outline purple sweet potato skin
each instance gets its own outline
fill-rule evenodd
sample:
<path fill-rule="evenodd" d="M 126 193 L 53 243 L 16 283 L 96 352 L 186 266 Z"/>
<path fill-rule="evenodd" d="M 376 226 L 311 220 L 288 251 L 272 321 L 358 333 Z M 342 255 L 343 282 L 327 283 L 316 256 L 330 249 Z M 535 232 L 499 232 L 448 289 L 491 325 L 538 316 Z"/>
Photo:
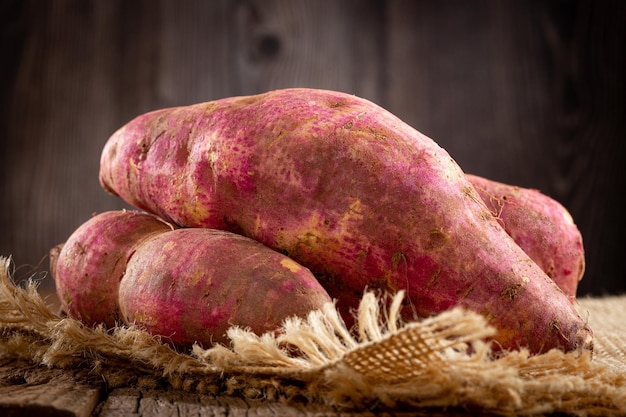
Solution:
<path fill-rule="evenodd" d="M 495 339 L 505 350 L 524 346 L 537 353 L 552 348 L 567 350 L 591 348 L 591 332 L 560 289 L 505 232 L 450 155 L 430 139 L 375 104 L 350 95 L 330 91 L 306 89 L 287 89 L 249 97 L 236 97 L 184 107 L 159 110 L 139 116 L 112 135 L 102 152 L 100 180 L 104 188 L 134 205 L 182 226 L 224 229 L 243 234 L 289 256 L 312 270 L 337 303 L 347 321 L 349 309 L 356 307 L 365 287 L 393 292 L 404 288 L 410 302 L 405 312 L 427 316 L 458 305 L 483 313 L 499 331 Z"/>
<path fill-rule="evenodd" d="M 55 281 L 57 295 L 60 300 L 62 309 L 70 316 L 80 320 L 89 325 L 100 324 L 110 327 L 121 321 L 118 302 L 119 283 L 123 277 L 127 261 L 138 244 L 153 235 L 173 230 L 171 226 L 151 214 L 134 211 L 110 211 L 95 215 L 76 229 L 64 244 L 56 245 L 50 252 L 50 271 Z"/>
<path fill-rule="evenodd" d="M 227 343 L 226 331 L 233 325 L 248 328 L 257 334 L 276 330 L 286 318 L 294 316 L 304 317 L 311 311 L 319 309 L 332 300 L 309 270 L 287 257 L 251 239 L 225 231 L 193 228 L 177 230 L 154 237 L 139 247 L 129 261 L 125 276 L 120 285 L 120 306 L 125 322 L 138 324 L 153 334 L 164 336 L 164 340 L 180 346 L 188 346 L 196 342 L 206 347 L 216 342 Z"/>
<path fill-rule="evenodd" d="M 576 295 L 578 284 L 584 275 L 585 265 L 585 257 L 582 236 L 571 215 L 565 207 L 555 200 L 537 190 L 515 186 L 487 179 L 479 176 L 467 174 L 467 176 L 487 206 L 496 217 L 506 231 L 514 240 L 570 298 L 573 303 Z"/>

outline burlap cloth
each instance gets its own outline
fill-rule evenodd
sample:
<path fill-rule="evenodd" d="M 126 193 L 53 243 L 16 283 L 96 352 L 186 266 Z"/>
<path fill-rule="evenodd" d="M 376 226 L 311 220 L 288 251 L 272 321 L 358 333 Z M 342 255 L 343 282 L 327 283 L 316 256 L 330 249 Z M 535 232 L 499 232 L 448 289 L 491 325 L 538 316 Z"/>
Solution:
<path fill-rule="evenodd" d="M 496 355 L 483 340 L 494 331 L 480 315 L 456 308 L 420 322 L 400 323 L 397 313 L 403 294 L 382 300 L 370 292 L 364 296 L 358 314 L 357 328 L 348 332 L 332 304 L 302 320 L 288 320 L 280 332 L 259 337 L 239 328 L 232 328 L 229 333 L 232 344 L 204 349 L 198 346 L 187 352 L 177 352 L 139 329 L 121 326 L 111 330 L 89 328 L 51 311 L 39 294 L 34 280 L 23 286 L 13 283 L 10 259 L 0 258 L 0 356 L 12 356 L 58 368 L 87 367 L 104 378 L 110 387 L 163 385 L 193 392 L 266 398 L 272 401 L 300 401 L 356 409 L 380 410 L 436 407 L 457 408 L 500 415 L 537 415 L 557 413 L 585 416 L 626 415 L 626 296 L 580 299 L 577 306 L 594 331 L 594 354 L 564 353 L 556 350 L 531 357 L 525 351 Z"/>

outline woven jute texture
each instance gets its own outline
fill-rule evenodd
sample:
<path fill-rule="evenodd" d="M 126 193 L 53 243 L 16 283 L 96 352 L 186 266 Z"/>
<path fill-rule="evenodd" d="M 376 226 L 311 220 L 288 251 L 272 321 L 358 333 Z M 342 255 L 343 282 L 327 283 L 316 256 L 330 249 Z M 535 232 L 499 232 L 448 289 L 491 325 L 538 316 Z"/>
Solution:
<path fill-rule="evenodd" d="M 104 378 L 110 387 L 163 385 L 192 392 L 265 398 L 274 401 L 318 403 L 351 410 L 444 407 L 462 408 L 474 413 L 487 413 L 507 416 L 557 414 L 588 416 L 609 416 L 626 415 L 626 296 L 579 299 L 577 307 L 594 331 L 594 353 L 566 353 L 556 350 L 532 356 L 523 350 L 496 354 L 484 340 L 495 332 L 480 315 L 456 308 L 418 322 L 402 323 L 398 314 L 403 294 L 385 297 L 366 292 L 359 307 L 356 327 L 348 331 L 332 303 L 303 319 L 287 320 L 279 332 L 258 336 L 240 328 L 229 329 L 230 345 L 219 345 L 206 349 L 196 346 L 188 352 L 179 352 L 137 328 L 121 326 L 114 329 L 92 328 L 52 311 L 40 295 L 34 282 L 17 286 L 13 280 L 10 259 L 0 257 L 0 356 L 11 356 L 58 368 L 85 367 Z"/>

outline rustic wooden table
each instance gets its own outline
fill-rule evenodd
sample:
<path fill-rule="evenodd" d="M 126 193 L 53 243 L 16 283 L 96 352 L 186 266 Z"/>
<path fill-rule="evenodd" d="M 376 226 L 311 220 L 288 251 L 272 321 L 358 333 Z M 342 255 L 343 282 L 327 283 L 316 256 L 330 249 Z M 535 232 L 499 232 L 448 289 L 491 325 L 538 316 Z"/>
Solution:
<path fill-rule="evenodd" d="M 108 390 L 105 383 L 86 369 L 67 370 L 53 369 L 19 360 L 0 357 L 0 416 L 37 416 L 116 417 L 139 416 L 143 417 L 170 416 L 186 417 L 191 416 L 309 416 L 323 417 L 340 416 L 346 417 L 355 416 L 459 416 L 477 415 L 467 413 L 462 410 L 398 410 L 382 412 L 340 410 L 331 408 L 301 404 L 286 404 L 255 399 L 230 396 L 197 395 L 178 390 L 158 388 L 145 389 L 133 388 L 123 388 Z"/>

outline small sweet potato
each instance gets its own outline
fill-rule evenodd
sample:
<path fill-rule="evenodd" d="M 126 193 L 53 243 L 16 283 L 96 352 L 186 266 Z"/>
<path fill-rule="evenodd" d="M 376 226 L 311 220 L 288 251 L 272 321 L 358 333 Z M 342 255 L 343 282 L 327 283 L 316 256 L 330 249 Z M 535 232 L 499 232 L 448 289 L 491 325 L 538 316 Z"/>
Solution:
<path fill-rule="evenodd" d="M 136 246 L 152 236 L 172 230 L 172 226 L 152 215 L 130 210 L 132 211 L 113 211 L 105 212 L 93 217 L 78 227 L 65 242 L 54 247 L 50 252 L 50 271 L 55 281 L 57 293 L 64 311 L 69 315 L 90 325 L 102 323 L 111 328 L 120 320 L 118 298 L 119 284 L 125 274 L 127 262 Z"/>
<path fill-rule="evenodd" d="M 285 89 L 247 97 L 235 97 L 183 107 L 163 109 L 138 116 L 114 133 L 103 148 L 99 177 L 103 188 L 132 204 L 181 226 L 224 229 L 245 235 L 287 255 L 312 270 L 336 302 L 346 321 L 350 320 L 350 310 L 356 307 L 366 286 L 392 293 L 405 289 L 409 302 L 404 311 L 406 317 L 431 315 L 458 305 L 484 314 L 499 331 L 494 338 L 504 349 L 529 348 L 533 353 L 555 348 L 566 350 L 591 348 L 591 332 L 562 291 L 506 233 L 452 157 L 435 142 L 370 101 L 339 92 L 310 89 Z"/>
<path fill-rule="evenodd" d="M 135 324 L 177 346 L 189 346 L 195 342 L 205 346 L 226 341 L 225 331 L 233 324 L 249 328 L 258 334 L 277 329 L 289 316 L 304 316 L 332 300 L 307 268 L 251 239 L 225 231 L 202 228 L 172 229 L 165 223 L 148 214 L 124 211 L 102 213 L 90 219 L 72 234 L 54 261 L 52 271 L 63 306 L 70 315 L 92 324 L 102 322 L 110 325 L 116 321 Z"/>
<path fill-rule="evenodd" d="M 287 257 L 251 239 L 229 232 L 211 229 L 187 229 L 176 230 L 156 236 L 139 247 L 129 261 L 126 274 L 120 285 L 120 307 L 124 321 L 138 323 L 154 334 L 167 335 L 174 344 L 187 345 L 196 341 L 206 346 L 214 342 L 224 342 L 226 332 L 231 325 L 246 327 L 258 334 L 277 329 L 289 316 L 306 316 L 309 312 L 320 308 L 331 299 L 309 270 Z"/>
<path fill-rule="evenodd" d="M 565 207 L 555 200 L 537 190 L 510 185 L 473 175 L 467 174 L 467 177 L 474 186 L 478 193 L 506 231 L 515 241 L 573 301 L 575 298 L 578 285 L 583 276 L 585 268 L 585 257 L 582 236 L 571 215 Z"/>

